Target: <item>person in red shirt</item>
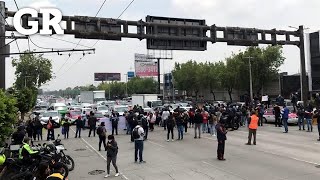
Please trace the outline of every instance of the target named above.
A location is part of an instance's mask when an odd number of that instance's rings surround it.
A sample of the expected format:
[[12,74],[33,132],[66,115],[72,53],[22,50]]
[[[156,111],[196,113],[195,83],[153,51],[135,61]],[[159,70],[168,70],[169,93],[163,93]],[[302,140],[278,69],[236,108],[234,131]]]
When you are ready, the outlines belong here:
[[203,133],[207,132],[208,128],[207,130],[208,126],[207,128],[209,114],[208,113],[207,111],[203,110],[202,113],[203,120],[202,125],[202,133]]

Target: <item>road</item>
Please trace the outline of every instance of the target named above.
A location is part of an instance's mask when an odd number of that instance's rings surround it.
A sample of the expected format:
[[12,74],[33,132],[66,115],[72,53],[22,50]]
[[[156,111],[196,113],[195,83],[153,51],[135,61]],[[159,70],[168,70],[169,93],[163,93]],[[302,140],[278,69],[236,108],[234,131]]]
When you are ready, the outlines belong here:
[[[166,133],[161,127],[156,127],[155,132],[149,132],[149,140],[145,142],[144,158],[147,162],[144,164],[134,164],[134,144],[129,141],[130,137],[125,135],[123,130],[116,138],[119,147],[118,162],[118,166],[121,173],[120,177],[109,177],[109,179],[142,180],[178,180],[197,179],[205,180],[209,179],[226,180],[283,180],[287,179],[294,180],[306,179],[311,180],[316,180],[320,179],[320,143],[315,140],[318,138],[317,129],[312,133],[301,131],[295,126],[289,126],[289,134],[282,133],[283,129],[275,127],[269,124],[258,128],[257,142],[257,146],[249,146],[245,145],[247,138],[247,129],[243,127],[236,131],[228,132],[227,136],[225,158],[228,160],[223,162],[216,160],[216,151],[217,145],[216,138],[212,137],[208,134],[204,134],[201,139],[193,139],[193,129],[188,129],[189,133],[186,134],[183,141],[166,142]],[[87,174],[91,171],[98,170],[102,170],[106,171],[105,155],[105,151],[98,152],[98,137],[88,137],[88,130],[82,131],[82,138],[74,139],[74,133],[71,129],[69,140],[62,140],[67,149],[67,154],[71,155],[74,159],[76,164],[75,170],[70,173],[69,180],[87,179],[98,180],[104,179],[105,173],[94,175]],[[110,174],[115,175],[114,170]],[[177,137],[177,130],[174,135]]]

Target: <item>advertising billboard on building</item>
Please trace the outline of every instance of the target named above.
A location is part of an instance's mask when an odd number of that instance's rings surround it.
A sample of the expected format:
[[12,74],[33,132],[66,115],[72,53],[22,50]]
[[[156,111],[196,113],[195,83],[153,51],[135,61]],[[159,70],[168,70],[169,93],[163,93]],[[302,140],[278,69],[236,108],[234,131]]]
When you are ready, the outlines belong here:
[[121,74],[119,73],[94,73],[94,80],[97,81],[120,81],[121,79]]
[[131,71],[129,71],[128,70],[127,75],[128,80],[133,79],[131,78],[135,77],[135,72]]
[[139,77],[150,77],[157,76],[158,74],[158,67],[157,62],[153,61],[152,59],[148,59],[148,55],[139,54],[135,54],[135,75]]

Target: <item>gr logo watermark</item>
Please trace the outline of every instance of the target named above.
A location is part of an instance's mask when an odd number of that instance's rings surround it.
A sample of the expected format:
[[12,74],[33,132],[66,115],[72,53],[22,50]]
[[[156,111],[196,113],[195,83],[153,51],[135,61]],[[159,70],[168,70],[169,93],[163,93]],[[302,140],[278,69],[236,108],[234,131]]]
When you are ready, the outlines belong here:
[[[64,30],[62,28],[59,23],[60,23],[62,19],[62,15],[61,11],[55,8],[40,8],[39,12],[35,9],[31,8],[23,8],[18,11],[15,14],[13,18],[13,24],[16,30],[17,31],[21,34],[26,35],[32,35],[38,33],[38,32],[43,35],[51,35],[53,34],[52,30],[53,28],[56,34],[64,34]],[[21,21],[23,15],[31,15],[31,17],[36,18],[38,17],[38,13],[40,13],[41,15],[42,13],[42,27],[39,32],[39,22],[37,21],[33,21],[29,20],[28,22],[28,26],[32,27],[26,29],[26,28],[22,26]],[[53,18],[50,18],[52,14]],[[52,28],[51,30],[50,28],[51,26]]]

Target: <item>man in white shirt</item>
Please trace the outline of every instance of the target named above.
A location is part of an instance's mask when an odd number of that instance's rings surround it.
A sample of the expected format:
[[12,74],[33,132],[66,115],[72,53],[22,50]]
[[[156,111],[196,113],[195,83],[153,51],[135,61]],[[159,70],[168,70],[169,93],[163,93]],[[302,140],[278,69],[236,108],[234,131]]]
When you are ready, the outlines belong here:
[[162,118],[161,116],[162,120],[162,125],[164,126],[164,130],[166,130],[166,125],[167,127],[166,123],[170,115],[170,113],[168,109],[169,108],[165,108],[162,113]]
[[136,131],[138,136],[134,139],[135,145],[135,163],[137,163],[138,161],[138,154],[139,152],[139,163],[145,163],[145,161],[143,159],[142,154],[143,156],[144,140],[144,129],[139,125],[137,125],[133,131],[133,136],[135,137],[134,133],[135,135]]

